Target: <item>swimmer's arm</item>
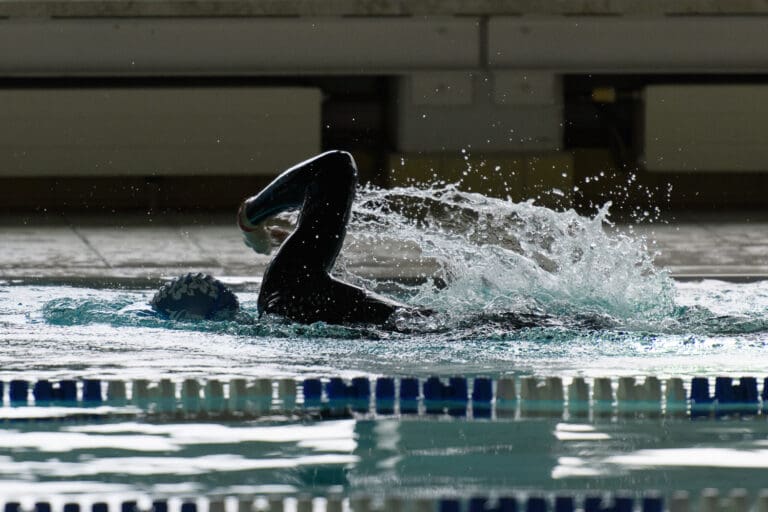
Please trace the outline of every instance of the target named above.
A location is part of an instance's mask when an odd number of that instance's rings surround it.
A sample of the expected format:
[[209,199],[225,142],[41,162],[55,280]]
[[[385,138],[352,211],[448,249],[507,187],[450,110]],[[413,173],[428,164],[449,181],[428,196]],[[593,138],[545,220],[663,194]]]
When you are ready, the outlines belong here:
[[243,216],[250,225],[257,225],[270,217],[290,209],[298,208],[302,205],[307,187],[314,177],[316,163],[326,154],[323,154],[300,163],[288,169],[272,181],[269,185],[256,195],[245,200],[242,204],[241,209]]
[[259,193],[247,199],[242,203],[238,212],[238,225],[242,231],[245,243],[257,252],[268,255],[273,245],[273,241],[279,244],[287,237],[288,232],[280,228],[267,228],[263,223],[267,218],[288,210],[302,206],[307,186],[313,180],[316,162],[325,155],[319,156],[300,163],[284,172]]

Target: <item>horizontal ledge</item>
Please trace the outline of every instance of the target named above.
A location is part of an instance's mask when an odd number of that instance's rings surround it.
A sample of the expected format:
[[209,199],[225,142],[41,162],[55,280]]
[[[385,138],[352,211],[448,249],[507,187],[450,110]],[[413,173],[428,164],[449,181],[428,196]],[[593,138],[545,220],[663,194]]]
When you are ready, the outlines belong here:
[[768,29],[768,16],[668,16],[664,17],[572,16],[531,17],[490,14],[469,15],[312,17],[286,16],[266,17],[200,16],[40,18],[28,17],[0,19],[0,77],[92,76],[202,76],[401,75],[419,71],[481,70],[489,69],[545,70],[557,73],[601,72],[620,73],[764,73],[768,68],[768,45],[761,44]]
[[425,15],[597,15],[709,15],[768,14],[768,6],[763,2],[744,0],[713,1],[709,0],[647,0],[640,2],[629,0],[583,0],[576,2],[521,0],[506,2],[489,2],[485,0],[444,1],[436,2],[429,0],[380,0],[376,1],[338,0],[331,2],[324,0],[167,0],[160,2],[136,2],[129,0],[51,0],[33,1],[21,0],[7,0],[0,4],[0,16],[173,16],[402,16]]
[[607,70],[615,72],[645,70],[686,70],[764,70],[768,54],[768,45],[760,44],[768,30],[768,17],[742,17],[714,18],[710,17],[622,18],[591,16],[571,18],[492,17],[488,23],[488,57],[490,66],[496,68],[551,69],[566,72]]
[[473,18],[434,18],[422,19],[380,18],[376,19],[236,18],[199,19],[195,18],[154,18],[150,19],[13,19],[0,21],[0,75],[11,76],[71,74],[142,74],[241,75],[330,70],[355,74],[390,70],[475,68],[479,66],[479,22]]

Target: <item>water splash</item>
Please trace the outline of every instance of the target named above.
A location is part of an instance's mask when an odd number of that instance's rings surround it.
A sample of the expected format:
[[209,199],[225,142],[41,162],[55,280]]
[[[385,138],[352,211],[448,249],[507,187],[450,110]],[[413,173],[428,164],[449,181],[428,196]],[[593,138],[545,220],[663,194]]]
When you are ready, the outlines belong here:
[[[401,317],[385,329],[368,326],[299,325],[276,318],[256,319],[256,294],[240,294],[245,312],[236,321],[187,323],[159,318],[147,311],[146,301],[135,294],[114,295],[108,302],[84,291],[44,303],[40,319],[49,325],[64,326],[103,324],[121,327],[157,328],[257,338],[359,340],[403,340],[416,333],[429,336],[437,347],[456,340],[528,340],[547,343],[583,338],[590,345],[600,338],[651,340],[659,334],[700,336],[768,332],[768,302],[758,299],[749,309],[742,306],[721,312],[711,300],[680,302],[679,290],[666,272],[655,267],[644,240],[622,232],[609,221],[609,203],[592,216],[581,216],[572,210],[556,211],[527,202],[519,203],[461,191],[451,184],[428,188],[360,189],[353,213],[348,240],[335,271],[342,278],[373,289],[380,288],[383,282],[366,277],[353,260],[367,261],[378,256],[370,247],[391,247],[399,249],[387,263],[390,275],[421,273],[420,284],[397,283],[398,298],[439,312],[430,318]],[[738,303],[743,304],[744,294],[737,291]]]
[[[531,201],[519,203],[461,191],[452,185],[427,188],[361,189],[349,231],[352,241],[347,249],[362,251],[365,245],[385,243],[390,240],[419,247],[421,260],[433,262],[433,271],[424,284],[411,288],[414,303],[441,311],[451,321],[481,315],[490,316],[515,312],[534,315],[610,317],[624,324],[641,325],[661,320],[675,312],[674,288],[667,272],[655,268],[645,241],[617,231],[609,221],[609,203],[591,217],[580,216],[574,210],[558,211],[536,205]],[[339,270],[344,278],[365,282],[362,277],[343,264]]]

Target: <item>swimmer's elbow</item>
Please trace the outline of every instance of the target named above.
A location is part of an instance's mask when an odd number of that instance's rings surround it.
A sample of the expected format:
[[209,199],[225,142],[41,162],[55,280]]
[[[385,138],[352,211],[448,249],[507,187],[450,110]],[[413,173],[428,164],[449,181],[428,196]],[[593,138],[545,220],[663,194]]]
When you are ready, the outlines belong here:
[[357,166],[353,156],[349,152],[341,150],[333,150],[322,154],[318,157],[316,161],[319,165],[319,169],[322,173],[326,174],[339,182],[343,181],[354,185],[357,181]]
[[357,166],[353,156],[348,151],[340,150],[331,150],[320,155],[320,159],[330,164],[341,167],[343,166],[352,168],[357,170]]

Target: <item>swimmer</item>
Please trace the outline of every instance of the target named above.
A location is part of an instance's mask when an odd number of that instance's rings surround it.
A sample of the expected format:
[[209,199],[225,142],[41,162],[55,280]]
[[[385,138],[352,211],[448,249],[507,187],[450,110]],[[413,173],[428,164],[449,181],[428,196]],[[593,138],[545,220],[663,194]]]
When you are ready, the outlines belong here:
[[271,216],[290,209],[301,208],[295,230],[287,236],[265,271],[258,300],[259,314],[276,314],[299,323],[311,323],[319,321],[330,323],[364,323],[383,324],[397,311],[426,314],[431,312],[417,310],[406,305],[334,278],[330,274],[343,243],[357,184],[357,169],[353,158],[349,153],[341,151],[329,151],[288,169],[258,194],[244,201],[238,211],[238,223],[246,244],[260,254],[269,254],[271,247],[271,239],[280,238],[281,232],[267,229],[264,223]]
[[[258,299],[259,315],[272,314],[301,323],[323,322],[337,324],[357,323],[384,324],[397,312],[419,316],[430,315],[433,311],[414,308],[334,278],[330,274],[343,243],[357,184],[357,169],[352,155],[342,151],[329,151],[289,168],[258,194],[245,200],[240,207],[237,220],[246,244],[258,253],[270,254],[273,243],[283,242],[265,271]],[[234,319],[239,307],[236,298],[221,282],[203,274],[187,274],[164,285],[151,301],[152,307],[165,316],[183,319]],[[264,224],[269,218],[284,211],[300,208],[297,225],[292,234]]]

